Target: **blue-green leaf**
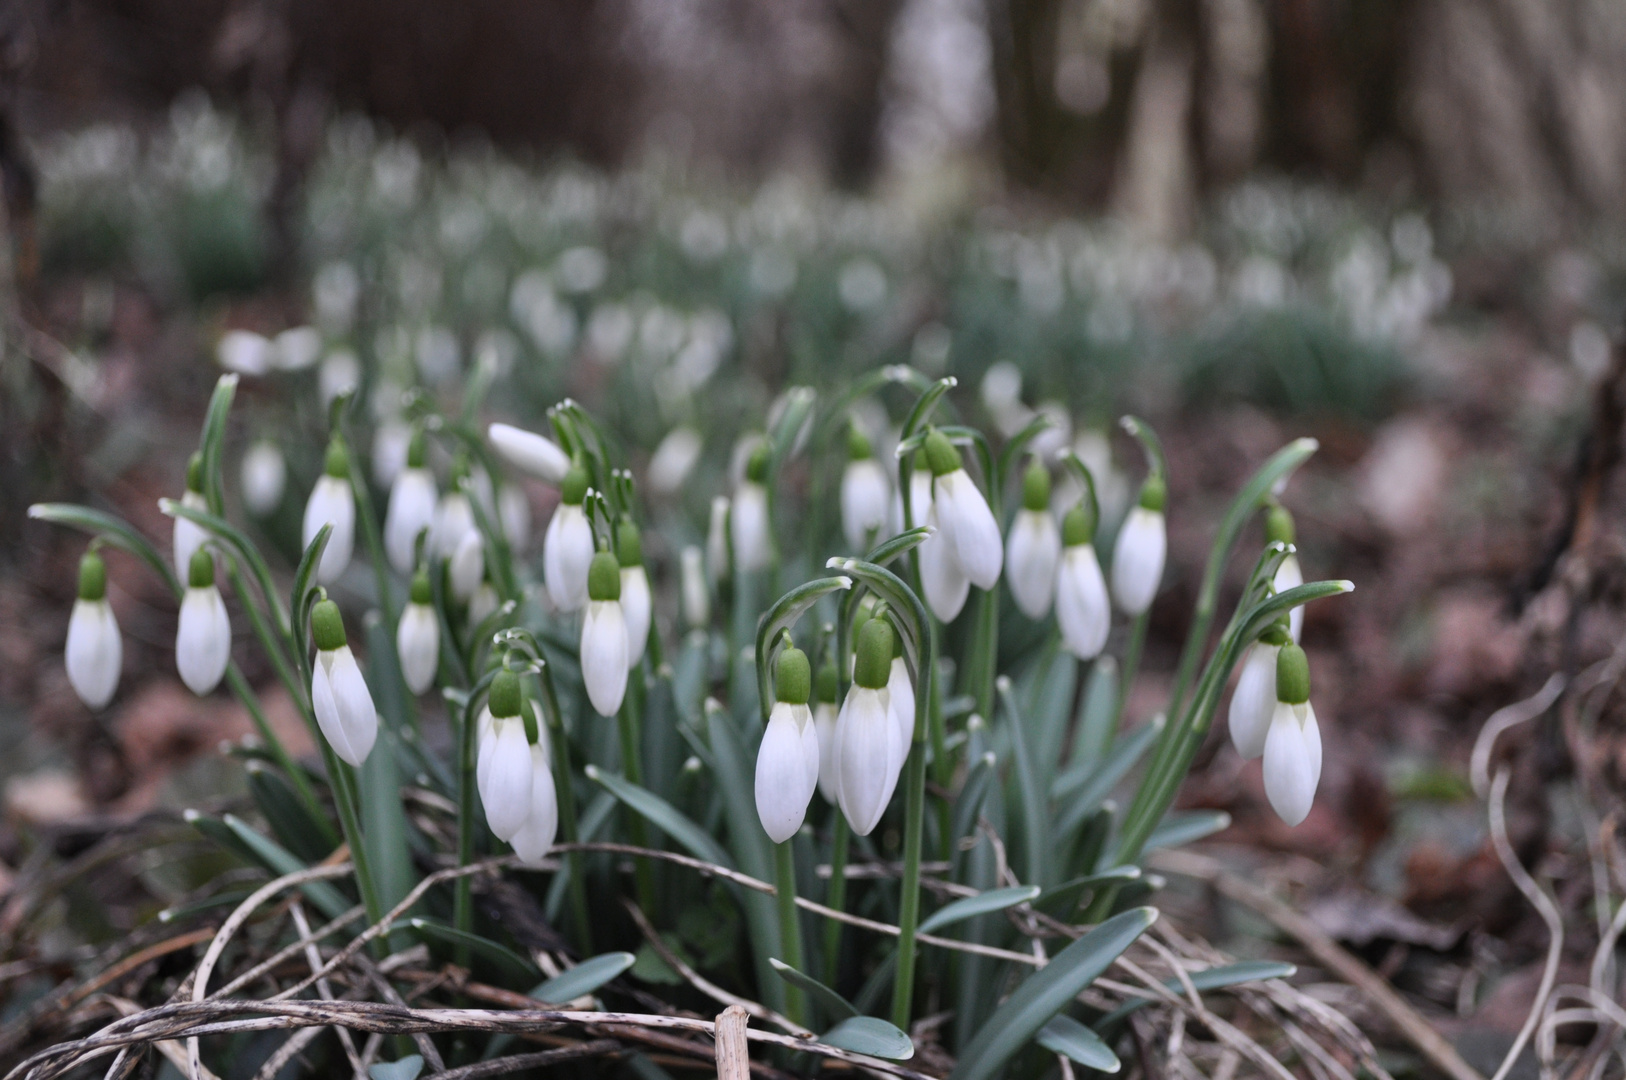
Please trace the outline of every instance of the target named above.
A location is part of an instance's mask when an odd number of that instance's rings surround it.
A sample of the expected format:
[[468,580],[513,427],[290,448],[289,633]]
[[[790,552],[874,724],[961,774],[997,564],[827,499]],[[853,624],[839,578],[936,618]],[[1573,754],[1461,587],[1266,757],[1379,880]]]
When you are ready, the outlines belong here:
[[997,889],[957,900],[936,911],[919,925],[919,932],[930,933],[968,918],[1004,910],[1022,903],[1032,901],[1041,894],[1040,886],[1031,885]]
[[1065,920],[1071,916],[1078,906],[1084,893],[1098,888],[1103,885],[1118,885],[1141,878],[1141,871],[1138,866],[1124,865],[1098,873],[1073,879],[1044,891],[1035,902],[1035,907],[1052,917]]
[[421,1072],[425,1060],[419,1055],[414,1054],[390,1063],[375,1063],[369,1067],[368,1073],[371,1080],[415,1080]]
[[859,1010],[833,989],[818,980],[775,958],[770,958],[770,963],[779,976],[787,983],[805,991],[821,1005],[830,1016],[843,1019],[859,1016]]
[[[227,814],[221,819],[225,827],[252,855],[255,860],[280,876],[308,868],[306,863],[232,814]],[[302,886],[302,890],[316,907],[329,918],[336,918],[352,906],[338,890],[326,881],[315,881]]]
[[[1200,992],[1251,982],[1290,977],[1297,972],[1296,965],[1275,961],[1242,961],[1188,973],[1192,986]],[[1150,1003],[1149,998],[1132,998],[1093,1024],[1097,1031],[1108,1032],[1133,1012]],[[1184,988],[1179,978],[1172,977],[1163,981],[1164,987],[1175,993],[1182,993]]]
[[891,1060],[908,1060],[914,1055],[914,1047],[908,1035],[885,1020],[866,1016],[854,1016],[842,1021],[819,1038],[819,1042],[853,1052]]
[[1053,797],[1066,803],[1058,815],[1056,829],[1057,835],[1066,835],[1098,808],[1101,802],[1153,744],[1166,726],[1166,718],[1160,714],[1146,723],[1119,737],[1105,760],[1093,769],[1081,770],[1070,769],[1056,780]]
[[1086,1067],[1109,1073],[1117,1073],[1122,1067],[1117,1056],[1096,1032],[1068,1016],[1059,1013],[1041,1028],[1036,1040],[1040,1046]]
[[625,952],[610,952],[593,957],[532,989],[527,996],[549,1004],[563,1004],[593,992],[631,968],[637,959],[633,954]]
[[1026,978],[978,1031],[962,1053],[950,1080],[984,1080],[995,1075],[1017,1051],[1027,1044],[1042,1027],[1107,968],[1157,917],[1156,909],[1139,908],[1112,917],[1067,947],[1044,967]]
[[1145,842],[1143,851],[1166,847],[1176,847],[1214,834],[1228,828],[1231,822],[1231,816],[1223,811],[1198,811],[1194,812],[1167,815]]
[[464,947],[477,957],[489,963],[501,972],[506,982],[523,984],[533,979],[539,972],[535,964],[504,946],[489,939],[423,918],[414,918],[407,924],[425,937],[435,939],[448,945]]
[[705,830],[660,797],[616,774],[607,773],[590,764],[585,770],[588,777],[601,785],[616,799],[665,832],[699,859],[732,869],[735,865],[726,851]]

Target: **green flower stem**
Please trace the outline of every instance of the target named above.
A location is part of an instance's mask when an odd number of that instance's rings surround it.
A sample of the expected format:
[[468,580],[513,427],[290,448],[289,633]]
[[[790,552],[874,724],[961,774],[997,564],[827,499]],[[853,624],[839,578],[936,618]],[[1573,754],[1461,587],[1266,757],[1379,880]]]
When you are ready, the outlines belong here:
[[[804,970],[801,923],[796,904],[796,882],[793,839],[775,845],[776,899],[780,930],[781,946],[784,962],[796,970]],[[799,987],[788,984],[785,995],[787,1016],[795,1023],[805,1025],[807,1021],[805,995]]]
[[1112,728],[1113,733],[1117,731],[1121,723],[1123,711],[1138,671],[1147,634],[1150,608],[1133,618],[1125,652]]
[[[623,774],[632,784],[643,785],[641,754],[640,719],[629,694],[624,697],[617,716],[622,758]],[[634,861],[636,884],[640,905],[652,918],[657,909],[653,869],[649,859],[637,856]],[[644,817],[638,813],[624,812],[624,818],[633,844],[644,849],[649,847],[648,827]]]
[[[324,738],[319,741],[346,842],[349,847],[359,891],[370,923],[380,922],[386,913],[374,880],[362,835],[358,806],[358,789],[356,777],[351,767],[340,759]],[[388,944],[382,936],[372,942],[375,955],[387,955]],[[388,752],[386,748],[380,748],[380,752]]]
[[[839,807],[833,807],[834,824],[832,834],[831,873],[825,904],[835,911],[844,911],[847,887],[845,872],[848,864],[851,830],[849,823]],[[823,980],[833,986],[838,979],[840,950],[843,922],[829,918],[825,923]]]
[[978,590],[973,632],[964,661],[967,689],[975,699],[978,714],[987,718],[993,710],[999,631],[999,600],[997,585],[993,590]]
[[398,612],[388,571],[388,565],[377,520],[373,512],[371,495],[358,459],[346,440],[345,447],[347,466],[360,529],[374,573],[379,606],[392,639],[396,632]]
[[[475,774],[476,742],[479,713],[477,707],[495,674],[489,673],[471,690],[464,706],[457,735],[456,764],[458,815],[457,865],[461,867],[469,864],[474,859],[476,778]],[[466,876],[458,878],[455,884],[453,926],[464,933],[472,932],[472,879]],[[460,946],[458,963],[466,963],[466,951]]]
[[[278,633],[266,620],[265,615],[253,600],[236,559],[227,558],[228,577],[232,587],[248,616],[251,628],[270,661],[275,673],[296,702],[305,700],[308,687],[303,686],[289,663],[287,650],[294,651],[291,632],[286,639],[279,639]],[[313,719],[307,712],[305,718],[313,736],[319,735]]]
[[249,713],[252,721],[272,756],[276,759],[313,821],[322,829],[324,838],[336,848],[341,838],[333,830],[327,814],[310,786],[304,769],[295,762],[271,727],[252,688],[234,661],[227,666],[226,678],[228,686]]
[[925,743],[919,723],[906,767],[906,811],[904,867],[900,900],[898,960],[893,992],[892,1021],[901,1030],[908,1031],[911,1013],[916,955],[916,932],[919,920],[925,785]]
[[[574,844],[580,840],[577,805],[571,763],[569,740],[563,728],[551,679],[544,668],[544,693],[549,711],[547,727],[558,805],[560,837],[564,843]],[[572,851],[565,856],[568,876],[568,891],[579,949],[582,956],[592,955],[591,925],[588,913],[582,856],[580,852]]]

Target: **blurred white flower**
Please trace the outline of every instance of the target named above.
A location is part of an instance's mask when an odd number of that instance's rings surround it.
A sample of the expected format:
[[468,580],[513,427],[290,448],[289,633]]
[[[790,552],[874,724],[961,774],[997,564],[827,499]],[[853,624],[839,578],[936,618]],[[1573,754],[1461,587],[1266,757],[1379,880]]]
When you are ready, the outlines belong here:
[[285,371],[298,371],[307,369],[315,364],[321,355],[322,345],[322,336],[320,331],[310,325],[286,329],[276,336],[273,349],[269,355],[273,366]]

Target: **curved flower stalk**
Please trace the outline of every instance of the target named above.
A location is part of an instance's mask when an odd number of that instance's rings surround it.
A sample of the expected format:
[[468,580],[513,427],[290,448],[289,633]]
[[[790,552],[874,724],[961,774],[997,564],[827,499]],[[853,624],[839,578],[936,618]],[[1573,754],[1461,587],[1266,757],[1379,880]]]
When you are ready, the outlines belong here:
[[579,464],[572,467],[561,484],[561,500],[550,521],[543,540],[544,585],[554,606],[562,612],[572,612],[580,609],[588,600],[588,570],[594,556],[593,531],[583,506],[589,489],[586,469]]
[[1280,649],[1290,641],[1287,623],[1279,620],[1270,625],[1250,647],[1244,660],[1228,712],[1228,724],[1231,740],[1238,753],[1246,760],[1261,757],[1277,702],[1277,660]]
[[1057,573],[1062,549],[1061,531],[1050,511],[1052,483],[1049,471],[1036,455],[1023,476],[1023,502],[1014,519],[1007,538],[1006,554],[1007,580],[1018,608],[1030,619],[1040,620],[1049,612],[1055,594]]
[[[1280,593],[1304,584],[1303,572],[1294,546],[1296,540],[1296,531],[1292,514],[1284,507],[1276,503],[1268,509],[1266,520],[1266,542],[1280,542],[1288,547],[1288,551],[1278,567],[1272,582],[1273,590]],[[1294,644],[1300,641],[1304,612],[1303,606],[1292,609],[1289,616],[1289,635]]]
[[848,461],[841,478],[840,501],[843,532],[849,549],[863,551],[873,544],[889,520],[890,486],[886,471],[875,458],[869,439],[854,427],[848,431]]
[[338,579],[349,564],[353,554],[356,519],[355,499],[351,487],[347,450],[341,438],[335,434],[326,451],[323,475],[318,480],[307,502],[302,525],[302,544],[307,548],[324,525],[331,526],[332,530],[313,577],[318,584],[330,584]]
[[766,485],[769,463],[769,447],[766,442],[759,444],[751,453],[747,463],[745,479],[736,487],[729,511],[729,534],[735,571],[742,573],[753,573],[767,568],[771,561],[773,546],[769,516],[769,500]]
[[1271,806],[1287,825],[1296,826],[1308,816],[1320,778],[1322,763],[1322,744],[1314,709],[1309,703],[1310,680],[1306,654],[1296,643],[1283,645],[1276,659],[1276,701],[1263,749],[1263,765],[1266,794]]
[[[420,567],[414,574],[410,587],[409,602],[402,611],[397,628],[397,649],[404,680],[412,694],[421,695],[432,686],[438,669],[440,648],[440,622],[433,605],[431,582],[426,568]],[[471,620],[475,614],[471,603]]]
[[801,828],[809,802],[817,786],[820,762],[818,740],[809,703],[811,692],[810,666],[805,653],[791,645],[780,652],[777,662],[775,684],[776,701],[766,725],[756,761],[754,791],[758,815],[765,832],[777,845],[786,842]]
[[[176,576],[185,581],[189,576],[193,553],[203,547],[210,536],[205,528],[186,517],[177,515],[174,521],[172,543]],[[194,511],[208,511],[208,504],[204,491],[204,463],[201,453],[195,453],[189,458],[186,475],[186,489],[180,501],[182,506]]]
[[616,554],[620,569],[620,600],[627,631],[629,668],[636,668],[643,658],[652,621],[653,601],[648,575],[643,563],[640,530],[629,518],[618,523],[616,530]]
[[75,693],[88,708],[98,711],[106,707],[115,693],[122,668],[122,641],[118,624],[106,596],[106,573],[104,560],[93,548],[82,557],[79,570],[78,594],[70,617],[65,650],[65,662],[69,681]]
[[419,534],[433,527],[437,514],[437,492],[434,477],[425,466],[426,454],[425,441],[421,429],[413,433],[409,447],[406,466],[396,476],[391,486],[384,527],[384,540],[386,553],[392,566],[400,574],[412,572],[417,557],[416,545]]
[[597,713],[605,717],[614,717],[620,708],[626,691],[629,667],[628,658],[629,651],[626,622],[621,602],[621,578],[619,565],[614,555],[606,550],[593,555],[588,575],[588,601],[581,632],[580,655],[582,674],[590,702]]
[[368,686],[348,645],[339,608],[332,600],[323,599],[314,606],[310,615],[312,634],[317,651],[315,664],[312,669],[311,702],[323,736],[339,757],[352,766],[361,766],[370,752],[377,737],[377,715]]
[[224,676],[230,659],[231,631],[227,610],[215,582],[215,567],[213,555],[206,547],[193,551],[188,578],[189,584],[181,604],[175,649],[177,669],[184,683],[199,697],[212,693]]

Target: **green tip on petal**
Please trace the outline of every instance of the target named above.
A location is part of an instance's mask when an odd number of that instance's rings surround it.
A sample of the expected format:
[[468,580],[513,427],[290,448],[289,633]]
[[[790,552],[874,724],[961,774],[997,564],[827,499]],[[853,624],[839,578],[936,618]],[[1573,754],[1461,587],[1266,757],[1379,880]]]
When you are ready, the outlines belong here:
[[432,601],[432,590],[430,578],[427,569],[420,566],[413,575],[410,587],[410,599],[412,603],[420,605],[429,605]]
[[1145,479],[1140,492],[1139,504],[1142,508],[1160,513],[1164,510],[1167,495],[1166,482],[1160,474],[1152,474]]
[[816,689],[818,702],[834,704],[837,700],[839,687],[839,676],[835,663],[828,662],[821,667],[818,673]]
[[104,599],[106,591],[106,575],[105,564],[101,556],[96,551],[89,551],[82,557],[79,568],[78,593],[79,600],[98,601]]
[[520,677],[513,672],[505,669],[496,675],[490,687],[488,698],[488,706],[493,718],[512,718],[520,715],[523,703],[523,692]]
[[923,448],[928,465],[934,476],[942,476],[962,468],[962,462],[959,452],[947,436],[934,429],[925,438]]
[[342,616],[336,603],[331,600],[324,599],[316,604],[312,610],[311,617],[312,635],[318,651],[334,651],[347,645],[347,639],[343,624]]
[[873,618],[866,622],[860,630],[857,641],[855,679],[857,685],[870,689],[882,689],[888,684],[895,635],[889,623],[883,618]]
[[1310,677],[1306,654],[1300,646],[1290,643],[1283,646],[1277,655],[1276,678],[1277,700],[1283,703],[1294,705],[1306,703],[1310,695]]
[[620,566],[624,568],[642,565],[641,533],[636,524],[629,519],[624,519],[616,527],[616,555]]
[[1023,476],[1023,505],[1026,510],[1041,511],[1049,509],[1052,486],[1050,472],[1042,462],[1035,456]]
[[204,464],[202,455],[201,451],[192,453],[187,466],[186,479],[187,490],[196,493],[202,493],[204,484]]
[[191,556],[188,571],[188,583],[190,588],[207,588],[215,584],[215,568],[213,554],[205,547],[199,547]]
[[769,457],[768,445],[764,442],[758,444],[749,457],[746,470],[747,478],[754,483],[763,484],[767,481]]
[[590,601],[618,601],[620,597],[620,565],[614,554],[607,551],[600,551],[594,555],[589,566],[588,579],[588,593]]
[[1284,507],[1278,504],[1269,508],[1266,519],[1266,534],[1267,542],[1279,542],[1290,545],[1295,543],[1296,530],[1292,514]]
[[407,459],[408,468],[420,469],[425,466],[426,458],[426,438],[422,427],[415,427],[412,432],[408,446]]
[[1066,548],[1092,543],[1096,528],[1096,522],[1087,499],[1068,511],[1063,520],[1063,543]]
[[324,466],[325,475],[341,479],[348,479],[348,455],[344,444],[341,438],[335,436],[329,443],[325,453]]
[[1290,625],[1289,614],[1284,612],[1260,634],[1259,640],[1268,645],[1279,647],[1287,644],[1290,639]]
[[570,505],[579,505],[583,503],[589,482],[587,471],[579,462],[571,466],[562,483],[560,489],[562,503]]
[[807,656],[802,650],[792,647],[783,650],[778,657],[775,683],[778,701],[805,706],[811,697],[811,670]]
[[854,461],[870,458],[873,454],[871,442],[856,426],[849,427],[847,447],[849,459]]

